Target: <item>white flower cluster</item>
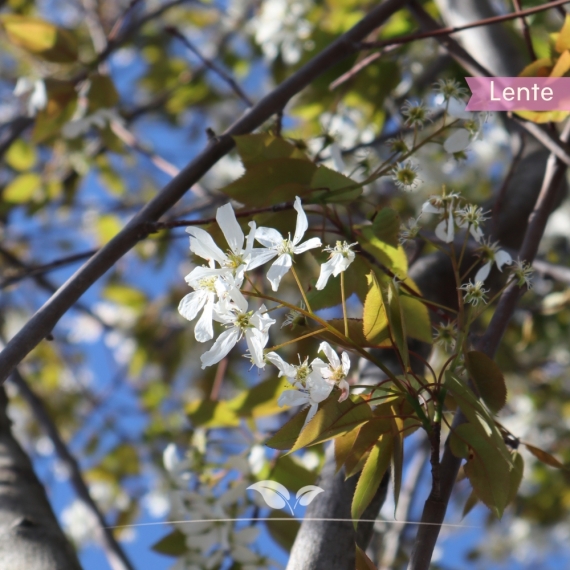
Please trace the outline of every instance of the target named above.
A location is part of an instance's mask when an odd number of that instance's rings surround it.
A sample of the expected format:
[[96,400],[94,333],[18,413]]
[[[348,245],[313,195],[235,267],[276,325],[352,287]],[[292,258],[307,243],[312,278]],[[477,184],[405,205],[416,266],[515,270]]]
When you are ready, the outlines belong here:
[[[184,535],[187,551],[178,560],[171,570],[213,570],[221,567],[229,557],[244,570],[259,570],[269,567],[267,559],[252,548],[252,544],[256,539],[260,528],[253,526],[236,528],[234,519],[239,515],[246,516],[246,496],[247,481],[237,482],[226,490],[220,490],[207,486],[194,475],[203,469],[201,465],[196,465],[191,458],[182,458],[173,442],[164,449],[163,462],[173,486],[169,493],[172,519],[185,522],[177,527]],[[239,460],[239,472],[247,476],[249,470],[246,458],[234,457]],[[235,467],[229,459],[225,467],[229,471]]]
[[[279,400],[280,405],[311,404],[307,422],[315,415],[319,403],[329,396],[335,385],[341,389],[340,402],[348,397],[348,384],[346,380],[351,361],[346,353],[342,353],[342,362],[328,343],[323,342],[319,348],[329,360],[328,364],[316,357],[309,366],[308,360],[298,366],[287,364],[275,352],[263,353],[269,338],[269,329],[277,321],[270,317],[264,304],[252,311],[241,290],[247,272],[275,259],[266,275],[273,291],[277,291],[282,278],[292,267],[294,256],[321,246],[320,238],[303,239],[308,227],[307,217],[302,207],[301,200],[297,197],[294,204],[297,215],[295,234],[284,238],[275,228],[257,227],[253,221],[249,223],[250,231],[246,238],[229,203],[217,210],[216,220],[230,248],[225,252],[218,247],[208,232],[197,227],[190,227],[186,230],[190,235],[190,250],[207,261],[208,265],[196,267],[185,278],[194,291],[185,296],[179,304],[179,313],[188,320],[193,320],[201,313],[195,327],[195,337],[198,342],[206,342],[214,338],[213,321],[219,322],[227,328],[217,338],[211,348],[201,355],[202,369],[221,361],[244,336],[246,341],[250,360],[261,370],[269,361],[294,384],[295,390],[286,391]],[[345,271],[354,260],[353,244],[337,241],[335,246],[323,248],[331,256],[322,266],[316,289],[323,289],[331,276],[336,276]],[[263,248],[253,247],[256,240]]]

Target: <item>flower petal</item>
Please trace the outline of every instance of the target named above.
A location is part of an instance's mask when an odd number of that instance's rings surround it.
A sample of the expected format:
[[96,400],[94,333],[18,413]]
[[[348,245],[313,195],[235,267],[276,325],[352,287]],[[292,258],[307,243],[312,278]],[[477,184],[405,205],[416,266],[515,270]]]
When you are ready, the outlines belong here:
[[196,227],[188,227],[185,231],[191,235],[190,244],[190,250],[197,255],[205,259],[209,260],[213,259],[221,265],[223,265],[227,257],[215,243],[211,236],[203,229]]
[[277,251],[273,249],[266,249],[254,248],[250,253],[250,259],[247,268],[249,270],[256,268],[264,264],[272,259],[278,255]]
[[294,208],[297,212],[297,217],[295,233],[293,239],[293,244],[296,245],[300,242],[304,235],[308,227],[308,220],[306,215],[302,207],[301,201],[299,197],[295,197]]
[[316,413],[318,409],[318,403],[312,403],[310,407],[309,411],[307,415],[302,429],[312,420]]
[[256,329],[246,329],[245,334],[247,344],[252,359],[254,363],[258,368],[263,369],[266,363],[265,362],[263,353],[263,349],[267,341],[268,336],[267,334]]
[[213,330],[213,323],[212,321],[213,317],[214,295],[210,293],[208,301],[205,305],[202,314],[195,327],[195,337],[198,342],[206,342],[212,339],[214,335]]
[[339,387],[341,391],[341,395],[339,398],[338,402],[342,402],[348,398],[349,394],[349,385],[347,381],[343,380],[339,382],[338,387]]
[[341,356],[343,373],[345,376],[349,374],[351,364],[349,356],[347,352],[343,352]]
[[207,294],[203,291],[194,291],[183,297],[180,302],[178,308],[179,313],[185,318],[190,321],[194,319],[205,304],[207,300]]
[[505,265],[510,265],[512,262],[512,258],[510,254],[504,250],[500,250],[496,252],[495,257],[495,262],[499,270],[502,271],[502,266]]
[[471,141],[470,134],[467,129],[460,128],[454,131],[445,141],[443,146],[445,151],[452,154],[463,151],[468,147]]
[[489,261],[480,268],[477,273],[475,277],[475,283],[480,282],[484,282],[487,278],[489,275],[491,269],[492,263],[493,262]]
[[328,342],[324,341],[320,344],[318,352],[324,352],[332,367],[337,368],[341,366],[341,363],[337,353],[333,349]]
[[216,220],[230,248],[234,253],[238,253],[242,251],[245,237],[243,232],[237,221],[233,207],[229,203],[217,209]]
[[299,254],[311,249],[322,246],[320,238],[311,238],[303,243],[294,247],[294,253]]
[[217,363],[223,359],[237,343],[241,335],[241,330],[237,327],[232,327],[221,334],[216,340],[210,350],[201,355],[202,369]]
[[267,278],[271,284],[273,291],[277,291],[281,280],[284,275],[288,272],[292,265],[292,260],[290,254],[281,254],[278,258],[272,265],[269,270],[267,274]]
[[266,360],[276,366],[280,372],[279,377],[285,375],[289,379],[294,379],[296,375],[296,371],[294,367],[288,363],[283,360],[277,353],[272,351],[265,355]]
[[285,405],[290,406],[296,406],[306,404],[309,402],[309,395],[305,393],[298,390],[286,390],[282,392],[278,399],[278,404],[281,408]]
[[255,233],[255,239],[263,245],[268,248],[275,247],[279,245],[283,242],[283,238],[281,234],[276,230],[272,228],[262,227],[258,227]]
[[319,278],[315,286],[317,290],[321,290],[325,288],[329,279],[332,274],[335,267],[336,262],[334,257],[321,265],[321,270]]

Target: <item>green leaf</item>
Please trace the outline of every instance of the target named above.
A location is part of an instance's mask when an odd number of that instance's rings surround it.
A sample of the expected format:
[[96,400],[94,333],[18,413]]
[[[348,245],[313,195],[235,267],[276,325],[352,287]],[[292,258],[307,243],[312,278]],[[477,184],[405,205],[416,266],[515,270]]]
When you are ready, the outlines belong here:
[[398,289],[392,280],[388,280],[386,289],[381,289],[384,305],[386,311],[390,333],[393,342],[397,348],[404,366],[407,369],[410,363],[406,335],[406,329],[399,297]]
[[344,464],[352,449],[361,428],[356,428],[340,436],[337,436],[334,440],[334,447],[336,470],[339,471]]
[[[419,299],[410,295],[404,287],[400,287],[400,302],[408,336],[429,344],[433,344],[432,327],[429,312],[427,306]],[[402,282],[420,296],[421,294],[420,290],[412,279],[408,277]]]
[[196,427],[205,427],[209,428],[218,427],[235,427],[240,425],[240,417],[227,401],[200,400],[196,400],[186,404],[186,411],[192,423]]
[[382,293],[380,286],[374,272],[370,272],[367,278],[369,290],[364,303],[363,314],[363,333],[367,341],[373,344],[377,344],[385,339],[388,325],[388,320],[383,300]]
[[373,415],[369,405],[359,395],[353,395],[342,402],[338,402],[338,392],[333,392],[320,406],[314,417],[300,434],[291,451],[292,452],[310,445],[323,442],[334,437],[348,432],[364,423]]
[[103,214],[97,220],[97,230],[100,245],[106,244],[122,230],[123,225],[119,217],[113,214]]
[[271,448],[281,450],[290,450],[295,444],[303,427],[309,408],[307,407],[292,418],[279,429],[265,444]]
[[58,27],[51,23],[38,18],[11,14],[1,14],[0,21],[11,43],[26,50],[31,53],[48,61],[56,63],[74,63],[77,59],[78,53],[77,40],[71,32]]
[[513,467],[510,473],[510,479],[509,494],[507,502],[507,505],[511,504],[516,498],[524,473],[524,460],[521,454],[514,450],[513,454]]
[[479,500],[475,491],[472,491],[464,505],[462,513],[462,519],[466,517],[477,504]]
[[13,203],[22,204],[30,201],[41,187],[42,179],[37,173],[27,173],[26,174],[22,174],[13,179],[4,189],[2,196],[5,201]]
[[315,193],[315,200],[320,200],[326,203],[350,202],[358,198],[362,192],[362,188],[352,188],[358,183],[340,173],[323,166],[319,166],[313,175],[311,182],[311,188],[316,189],[323,190],[323,193]]
[[[362,467],[372,448],[383,435],[391,433],[391,418],[375,417],[371,419],[358,430],[358,434],[350,451],[345,460],[345,470],[347,478],[352,476],[358,472]],[[392,413],[391,408],[389,413]],[[374,412],[376,416],[376,409]]]
[[[394,513],[395,515],[398,504],[403,473],[403,464],[404,456],[403,445],[404,435],[403,431],[404,427],[404,421],[399,417],[394,417],[391,422],[392,428],[393,452],[392,456],[394,491]],[[398,411],[394,409],[394,414]]]
[[376,215],[373,221],[372,226],[373,231],[376,238],[394,248],[398,248],[399,243],[398,239],[400,228],[400,218],[397,212],[389,208],[382,208]]
[[236,144],[237,150],[244,165],[248,169],[267,160],[283,158],[298,158],[308,160],[301,151],[291,143],[280,137],[276,137],[267,133],[260,133],[258,134],[253,134],[234,136],[233,138]]
[[510,496],[510,488],[512,459],[506,460],[488,438],[483,436],[473,424],[464,424],[456,428],[456,435],[466,443],[472,451],[464,468],[465,473],[469,479],[478,498],[500,518],[501,518]]
[[175,557],[179,557],[183,555],[187,552],[186,539],[185,535],[179,530],[175,530],[164,537],[154,544],[151,548],[154,551],[161,554]]
[[20,171],[25,171],[30,169],[35,165],[37,158],[35,147],[31,145],[23,139],[19,138],[10,146],[5,155],[5,160],[8,165],[15,170]]
[[88,112],[92,113],[97,110],[103,108],[113,108],[119,101],[119,95],[112,79],[109,75],[94,74],[89,78],[90,84],[89,90],[87,94],[88,104]]
[[293,201],[297,195],[301,197],[310,191],[311,178],[317,167],[311,162],[306,160],[289,158],[280,158],[263,161],[246,170],[244,176],[219,190],[228,196],[247,206],[254,207],[260,207]]
[[[393,453],[393,440],[391,435],[385,433],[376,443],[372,449],[364,466],[356,487],[352,503],[351,512],[353,519],[359,519],[366,508],[370,503],[376,492],[385,473],[389,467],[391,458]],[[355,529],[358,522],[354,521]]]
[[381,240],[376,236],[372,225],[358,226],[360,232],[359,243],[363,250],[371,254],[382,264],[392,271],[398,278],[403,279],[406,277],[408,269],[407,257],[403,248],[399,245],[395,247]]
[[465,365],[478,390],[481,397],[491,411],[497,413],[506,404],[507,391],[504,378],[500,369],[494,361],[481,351],[470,351],[465,356]]
[[476,428],[480,435],[490,441],[494,447],[509,464],[511,461],[511,455],[504,442],[503,436],[498,429],[492,417],[483,405],[467,387],[450,373],[445,374],[446,379],[444,385],[472,426]]
[[356,560],[355,570],[378,570],[374,564],[362,549],[355,543],[356,552],[355,556]]
[[283,548],[288,552],[290,551],[300,528],[300,523],[294,518],[283,511],[271,511],[268,518],[273,519],[289,519],[287,520],[270,520],[265,523],[273,539]]
[[283,387],[281,381],[275,378],[271,378],[257,384],[248,390],[243,392],[228,402],[228,406],[234,410],[239,416],[246,417],[259,417],[276,414],[281,410],[277,403],[278,399]]
[[542,462],[550,466],[560,469],[566,469],[565,465],[558,461],[554,456],[543,450],[537,447],[531,445],[527,443],[524,444],[528,451],[536,457]]
[[273,462],[267,462],[265,468],[255,476],[259,481],[263,480],[270,479],[283,485],[292,492],[296,492],[301,488],[305,486],[314,484],[317,476],[316,472],[308,470],[300,461],[297,457],[289,455],[282,455]]

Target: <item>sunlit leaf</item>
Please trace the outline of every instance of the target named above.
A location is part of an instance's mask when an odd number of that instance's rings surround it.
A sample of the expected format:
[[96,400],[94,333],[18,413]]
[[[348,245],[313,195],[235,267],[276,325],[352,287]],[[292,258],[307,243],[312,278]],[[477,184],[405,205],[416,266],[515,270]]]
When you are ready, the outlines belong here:
[[35,164],[37,159],[37,155],[34,147],[24,140],[21,138],[14,141],[5,154],[4,159],[9,166],[15,170],[24,171],[31,169]]
[[6,202],[21,204],[28,202],[33,198],[41,187],[42,179],[37,173],[27,173],[26,174],[22,174],[13,179],[4,189],[2,196]]
[[353,188],[356,182],[340,173],[323,166],[319,166],[313,175],[311,182],[311,188],[323,190],[314,194],[315,200],[320,200],[326,203],[343,202],[349,202],[356,199],[362,192],[362,188]]
[[399,243],[398,239],[400,228],[400,218],[396,211],[389,208],[383,208],[375,215],[372,225],[375,237],[379,240],[394,248],[398,248]]
[[566,15],[563,26],[557,36],[555,44],[555,48],[557,52],[562,54],[566,50],[570,50],[570,15]]
[[381,290],[388,321],[389,328],[391,337],[398,350],[400,357],[405,368],[408,368],[410,363],[407,342],[406,326],[403,315],[398,289],[392,280],[388,280],[386,288]]
[[276,137],[267,133],[252,134],[236,136],[233,137],[239,154],[243,164],[248,169],[267,160],[283,158],[297,158],[302,159],[304,155],[293,144],[280,137]]
[[217,427],[237,427],[240,423],[240,417],[227,401],[197,400],[188,403],[186,406],[186,411],[193,425],[197,427],[206,427],[210,428]]
[[286,423],[270,438],[264,443],[271,448],[281,450],[287,450],[292,448],[295,444],[303,427],[309,409],[308,407],[297,414]]
[[363,333],[367,341],[373,344],[377,344],[379,339],[381,341],[385,340],[388,321],[382,295],[380,286],[374,272],[370,272],[367,278],[369,288],[364,305],[363,312]]
[[554,456],[543,450],[537,447],[531,445],[527,443],[523,443],[530,453],[532,453],[536,457],[542,462],[550,466],[560,469],[566,469],[565,465],[558,461]]

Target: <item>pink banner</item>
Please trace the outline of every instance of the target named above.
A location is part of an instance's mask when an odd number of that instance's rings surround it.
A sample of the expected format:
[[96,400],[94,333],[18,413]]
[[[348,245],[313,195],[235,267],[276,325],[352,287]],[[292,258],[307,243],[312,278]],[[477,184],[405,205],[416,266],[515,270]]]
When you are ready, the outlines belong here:
[[466,111],[547,111],[570,110],[570,78],[534,77],[467,77],[466,80],[472,92],[472,95],[466,107]]

